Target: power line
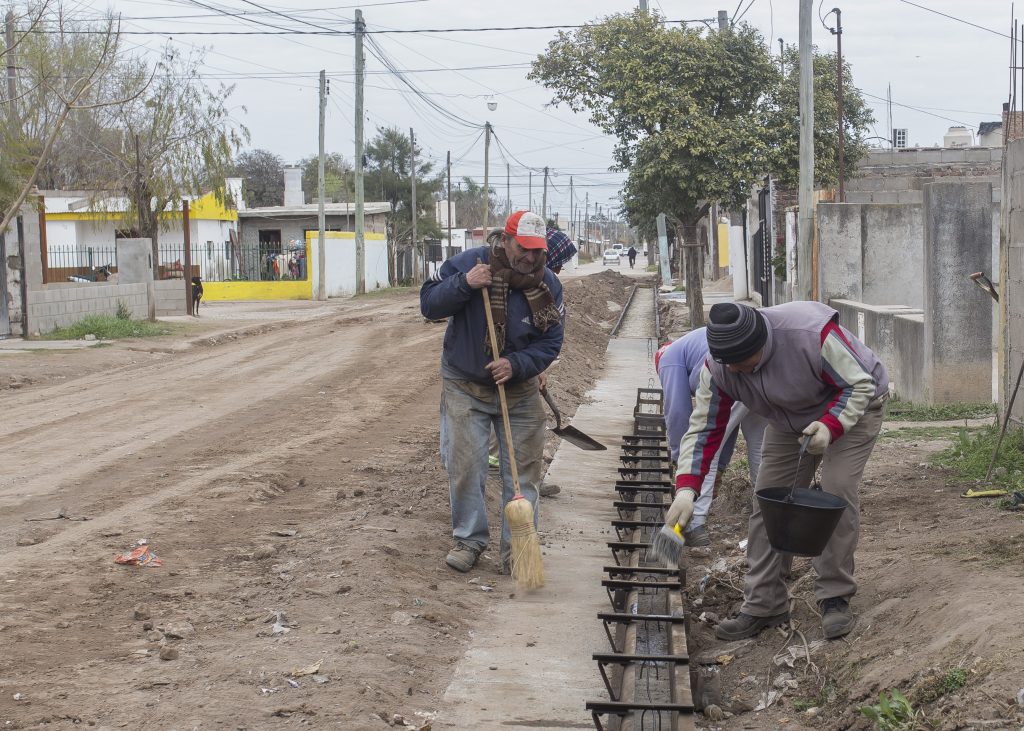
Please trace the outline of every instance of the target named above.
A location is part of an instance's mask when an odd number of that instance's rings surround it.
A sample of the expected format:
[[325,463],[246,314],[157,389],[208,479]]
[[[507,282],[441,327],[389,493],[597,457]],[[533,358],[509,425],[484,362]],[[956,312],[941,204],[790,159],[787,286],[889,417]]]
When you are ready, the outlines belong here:
[[[188,30],[168,32],[164,31],[119,31],[124,35],[156,35],[161,36],[174,35],[223,36],[287,36],[291,35],[332,36],[354,36],[355,30],[337,30],[329,29],[319,30],[285,29],[246,17],[242,20],[267,26],[276,30],[218,31],[200,31]],[[467,28],[385,29],[364,31],[365,36],[391,34],[427,34],[492,32],[579,29],[593,26],[593,24],[566,24],[562,25]],[[101,34],[105,31],[89,29],[67,29],[49,30],[42,28],[35,28],[26,32],[41,34],[85,35]],[[710,22],[716,19],[663,20],[663,24],[683,24],[701,22]]]
[[1006,38],[1011,38],[1011,36],[991,28],[974,23],[948,14],[908,0],[898,0],[906,4],[960,23]]
[[973,129],[977,129],[976,125],[971,125],[956,119],[951,118],[930,112],[923,108],[910,105],[890,100],[886,97],[878,96],[861,91],[860,93],[864,96],[892,104],[892,105],[909,109],[947,121],[953,122],[959,125]]
[[[149,16],[119,16],[123,21],[171,20],[200,19],[224,16],[235,17],[243,17],[253,15],[277,14],[277,11],[268,10],[266,11],[245,11],[204,14]],[[333,10],[359,8],[375,7],[408,4],[428,2],[428,0],[389,0],[385,2],[373,3],[364,3],[357,5],[347,5],[341,6],[298,9],[291,11],[297,14],[319,12],[328,12]]]

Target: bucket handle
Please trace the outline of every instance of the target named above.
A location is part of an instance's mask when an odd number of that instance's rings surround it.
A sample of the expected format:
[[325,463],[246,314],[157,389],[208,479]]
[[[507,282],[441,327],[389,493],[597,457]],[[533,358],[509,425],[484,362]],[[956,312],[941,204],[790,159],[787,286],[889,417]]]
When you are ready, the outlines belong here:
[[[794,499],[794,494],[799,480],[801,463],[810,442],[811,437],[809,435],[800,440],[800,448],[798,456],[798,461],[792,485],[789,493],[786,499],[786,503],[792,503]],[[821,489],[820,485],[816,485],[817,489]]]

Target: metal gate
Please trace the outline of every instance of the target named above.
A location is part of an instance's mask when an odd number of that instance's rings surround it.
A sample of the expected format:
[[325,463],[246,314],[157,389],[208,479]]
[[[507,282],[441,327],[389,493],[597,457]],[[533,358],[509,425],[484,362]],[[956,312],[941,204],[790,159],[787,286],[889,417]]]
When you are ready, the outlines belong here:
[[774,181],[768,175],[764,181],[764,185],[758,194],[759,223],[758,230],[754,233],[753,262],[754,283],[761,297],[761,306],[765,307],[773,305],[773,271],[772,266],[774,234],[773,223]]

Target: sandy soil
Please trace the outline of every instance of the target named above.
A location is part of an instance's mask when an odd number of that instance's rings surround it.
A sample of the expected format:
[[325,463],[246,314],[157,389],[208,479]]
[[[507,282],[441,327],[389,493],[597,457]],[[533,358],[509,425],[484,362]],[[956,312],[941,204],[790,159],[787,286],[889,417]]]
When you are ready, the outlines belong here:
[[[1024,610],[1024,594],[1019,588],[1024,572],[1024,526],[1020,514],[997,510],[992,502],[958,498],[965,486],[927,464],[948,442],[905,439],[896,431],[878,442],[862,487],[862,533],[857,555],[857,573],[860,589],[852,604],[860,619],[853,633],[845,640],[823,643],[812,590],[814,574],[808,559],[796,559],[790,583],[796,634],[770,629],[754,640],[726,644],[713,638],[716,620],[738,610],[744,557],[737,544],[745,536],[749,481],[733,469],[714,507],[715,542],[705,556],[696,556],[688,577],[693,616],[704,618],[692,625],[690,639],[702,661],[719,662],[723,709],[736,715],[715,723],[706,717],[700,727],[723,729],[874,729],[858,708],[878,702],[878,694],[896,687],[907,695],[922,717],[906,729],[1019,729],[1024,723],[1024,711],[1014,700],[1024,683],[1024,638],[1018,624]],[[768,710],[752,712],[770,689],[784,693]],[[949,684],[961,669],[962,689]],[[806,662],[805,640],[812,653]]]
[[[446,477],[437,461],[438,357],[444,326],[424,323],[414,293],[331,303],[332,313],[313,319],[248,325],[230,334],[216,317],[217,335],[195,334],[64,353],[9,355],[0,360],[0,451],[4,456],[0,496],[0,728],[264,728],[291,725],[360,729],[403,725],[424,728],[476,621],[497,597],[443,566],[450,535]],[[562,357],[552,371],[552,389],[565,414],[571,415],[602,364],[607,335],[632,284],[614,272],[566,283],[571,323]],[[113,557],[144,536],[164,563],[160,569],[115,566]],[[497,568],[489,555],[481,566],[485,578]]]

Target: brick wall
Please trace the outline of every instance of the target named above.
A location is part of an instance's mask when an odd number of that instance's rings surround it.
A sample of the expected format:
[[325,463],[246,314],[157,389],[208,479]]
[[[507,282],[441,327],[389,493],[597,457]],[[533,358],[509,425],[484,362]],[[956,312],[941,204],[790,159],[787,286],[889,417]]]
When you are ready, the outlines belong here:
[[146,284],[68,283],[48,285],[28,292],[29,330],[34,333],[47,333],[58,327],[68,326],[90,315],[116,314],[119,302],[125,302],[135,319],[145,319],[148,315]]

